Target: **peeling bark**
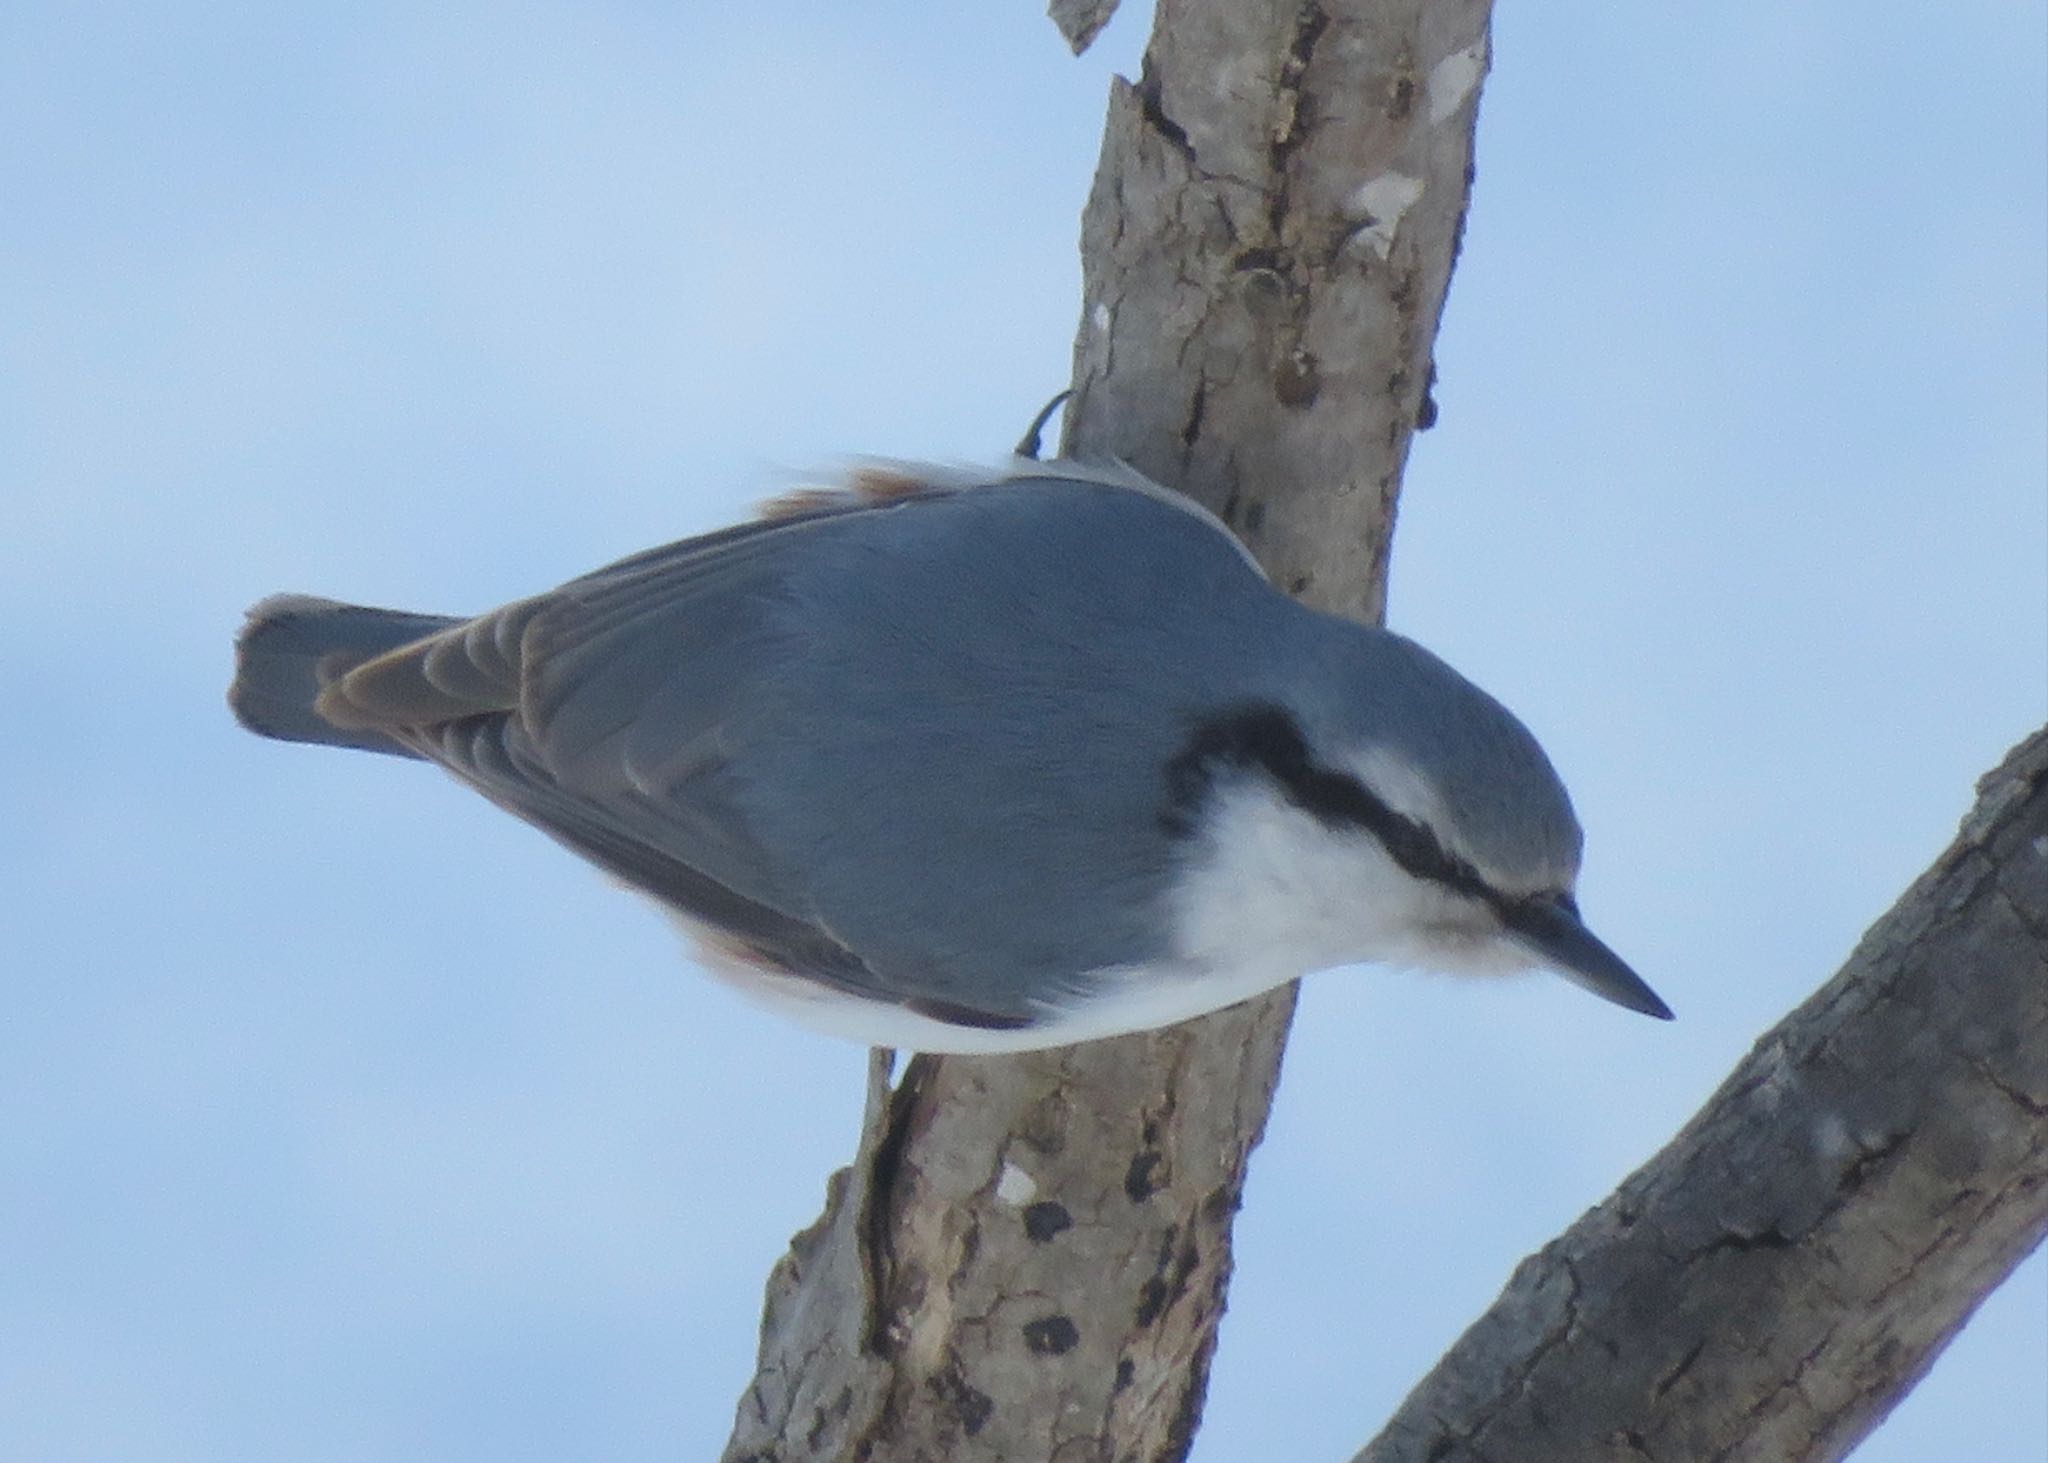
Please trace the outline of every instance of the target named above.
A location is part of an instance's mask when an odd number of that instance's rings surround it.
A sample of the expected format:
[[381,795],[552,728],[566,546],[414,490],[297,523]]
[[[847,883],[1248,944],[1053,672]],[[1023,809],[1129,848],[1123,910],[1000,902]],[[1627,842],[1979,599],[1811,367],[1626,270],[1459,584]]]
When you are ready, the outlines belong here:
[[1431,351],[1469,196],[1473,115],[1487,56],[1486,3],[1239,5],[1164,1],[1140,81],[1113,89],[1104,162],[1082,224],[1086,282],[1069,446],[1116,453],[1217,510],[1283,585],[1321,608],[1371,619],[1381,614],[1395,496],[1412,431],[1433,421]]
[[[1372,618],[1380,613],[1395,491],[1412,430],[1430,414],[1431,347],[1463,219],[1489,8],[1483,0],[1161,1],[1141,81],[1114,86],[1100,170],[1083,222],[1084,304],[1066,448],[1121,457],[1219,510],[1281,584],[1324,608]],[[895,1092],[875,1100],[853,1167],[832,1180],[825,1212],[770,1278],[757,1377],[742,1402],[725,1460],[1170,1460],[1184,1457],[1197,1425],[1230,1270],[1230,1234],[1249,1155],[1264,1126],[1293,1004],[1291,989],[1170,1030],[1015,1058],[913,1058]]]
[[1418,1387],[1356,1463],[1603,1463],[1806,1463],[1843,1457],[1917,1381],[1978,1304],[2048,1233],[2048,729],[2023,742],[1985,781],[1955,843],[1866,935],[1839,974],[1766,1036],[1673,1142],[1598,1207],[1518,1269],[1501,1297]]

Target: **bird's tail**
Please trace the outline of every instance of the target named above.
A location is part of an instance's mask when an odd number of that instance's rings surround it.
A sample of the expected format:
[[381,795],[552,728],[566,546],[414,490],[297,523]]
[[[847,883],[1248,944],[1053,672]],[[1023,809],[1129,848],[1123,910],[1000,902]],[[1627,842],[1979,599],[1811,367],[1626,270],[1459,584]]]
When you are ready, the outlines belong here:
[[405,756],[417,755],[389,735],[374,730],[335,726],[320,715],[314,705],[320,689],[358,664],[461,622],[456,618],[375,609],[309,596],[284,594],[270,597],[252,607],[236,644],[236,676],[227,696],[239,723],[251,731],[275,739],[337,746]]

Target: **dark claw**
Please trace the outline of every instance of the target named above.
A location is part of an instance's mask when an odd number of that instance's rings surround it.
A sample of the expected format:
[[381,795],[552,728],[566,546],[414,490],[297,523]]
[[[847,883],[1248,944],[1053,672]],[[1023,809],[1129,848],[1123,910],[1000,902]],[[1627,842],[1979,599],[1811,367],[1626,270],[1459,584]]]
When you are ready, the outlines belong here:
[[1016,457],[1034,461],[1039,459],[1043,431],[1052,416],[1073,394],[1072,388],[1061,391],[1049,400],[1034,418],[1014,450]]

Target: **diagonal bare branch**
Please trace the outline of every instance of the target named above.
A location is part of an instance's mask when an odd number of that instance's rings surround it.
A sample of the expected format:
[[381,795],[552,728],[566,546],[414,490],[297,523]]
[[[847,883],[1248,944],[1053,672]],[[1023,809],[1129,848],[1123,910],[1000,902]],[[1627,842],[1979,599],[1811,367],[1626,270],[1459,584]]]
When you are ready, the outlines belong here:
[[1841,1458],[1908,1392],[1979,1303],[2048,1233],[2048,729],[2026,740],[1988,777],[1954,844],[1867,934],[1840,973],[1767,1035],[1674,1141],[1601,1205],[1518,1269],[1502,1296],[1416,1389],[1356,1463],[1452,1463],[1512,1459],[1520,1463],[1640,1463],[1647,1459],[1798,1463]]

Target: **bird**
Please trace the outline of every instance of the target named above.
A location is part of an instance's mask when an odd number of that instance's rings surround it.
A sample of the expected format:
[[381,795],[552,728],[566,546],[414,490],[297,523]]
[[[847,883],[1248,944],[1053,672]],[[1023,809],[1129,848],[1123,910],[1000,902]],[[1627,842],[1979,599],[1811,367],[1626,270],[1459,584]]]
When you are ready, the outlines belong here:
[[1019,457],[997,468],[871,462],[768,504],[757,519],[650,550],[475,617],[400,612],[287,593],[257,603],[239,633],[230,704],[241,725],[263,736],[426,760],[662,906],[696,939],[707,970],[808,1026],[880,1048],[937,1053],[1000,1053],[1054,1047],[1176,1024],[1329,968],[1359,966],[1494,976],[1546,968],[1626,1009],[1669,1020],[1668,1006],[1582,920],[1575,895],[1583,837],[1564,785],[1535,738],[1505,707],[1410,638],[1307,607],[1276,588],[1221,519],[1121,462]]

